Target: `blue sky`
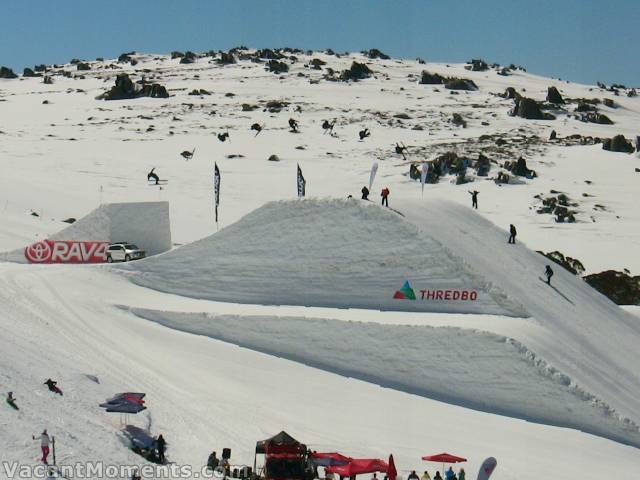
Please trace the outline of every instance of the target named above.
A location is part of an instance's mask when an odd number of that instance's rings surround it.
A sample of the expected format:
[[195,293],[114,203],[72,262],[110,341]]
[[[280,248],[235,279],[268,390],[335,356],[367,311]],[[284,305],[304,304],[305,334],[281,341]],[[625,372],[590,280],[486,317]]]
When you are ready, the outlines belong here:
[[18,70],[39,63],[62,63],[74,58],[114,57],[125,51],[167,53],[172,50],[200,51],[226,49],[242,44],[252,47],[288,46],[309,49],[332,48],[337,51],[356,51],[375,47],[393,56],[409,58],[421,57],[428,61],[463,62],[471,58],[483,58],[490,62],[521,64],[534,73],[588,83],[599,81],[640,85],[640,63],[637,52],[640,41],[640,0],[474,0],[254,0],[200,0],[111,0],[106,2],[91,0],[2,0],[0,12],[0,63]]

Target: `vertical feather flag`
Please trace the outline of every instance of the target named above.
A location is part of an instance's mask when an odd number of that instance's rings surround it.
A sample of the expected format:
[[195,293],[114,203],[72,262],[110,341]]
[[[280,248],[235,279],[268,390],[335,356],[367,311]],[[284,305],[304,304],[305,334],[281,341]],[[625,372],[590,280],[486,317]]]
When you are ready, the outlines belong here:
[[369,184],[369,190],[371,191],[372,186],[378,169],[378,163],[376,162],[374,162],[371,169]]
[[306,181],[298,163],[297,168],[297,187],[298,197],[301,198],[305,196],[306,185]]
[[421,166],[421,175],[422,195],[424,192],[424,188],[426,181],[428,173],[429,168],[429,164],[425,162],[423,162]]
[[214,165],[214,193],[215,213],[215,217],[216,225],[218,222],[218,210],[220,195],[220,184],[221,178],[219,169],[216,162]]

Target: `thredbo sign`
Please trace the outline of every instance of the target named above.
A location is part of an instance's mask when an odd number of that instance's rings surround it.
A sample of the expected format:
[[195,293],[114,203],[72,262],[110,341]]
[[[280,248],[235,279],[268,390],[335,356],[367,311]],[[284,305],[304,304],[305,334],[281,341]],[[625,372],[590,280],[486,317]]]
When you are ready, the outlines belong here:
[[106,253],[109,242],[87,241],[71,241],[46,240],[32,244],[25,248],[25,257],[31,263],[47,264],[64,263],[74,264],[93,263],[102,263],[106,262]]

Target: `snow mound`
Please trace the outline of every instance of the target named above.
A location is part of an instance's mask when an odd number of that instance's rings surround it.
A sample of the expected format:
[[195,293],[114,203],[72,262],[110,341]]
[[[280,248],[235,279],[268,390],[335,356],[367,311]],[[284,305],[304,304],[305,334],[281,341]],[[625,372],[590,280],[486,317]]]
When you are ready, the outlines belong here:
[[608,406],[591,395],[575,389],[570,379],[549,366],[521,343],[500,335],[468,329],[408,325],[404,326],[299,317],[212,315],[196,313],[164,312],[145,309],[130,309],[138,316],[180,331],[209,337],[339,374],[452,404],[536,422],[576,429],[635,446],[640,446],[640,432],[637,425],[619,418]]
[[[138,245],[146,251],[148,255],[154,255],[170,250],[172,246],[170,225],[169,202],[128,202],[126,203],[112,203],[102,205],[74,223],[48,238],[52,240],[103,241],[115,242],[120,241],[130,242]],[[4,260],[25,263],[24,251],[22,249],[3,254]]]
[[[226,302],[432,312],[485,313],[525,317],[526,312],[448,250],[437,238],[438,232],[421,232],[397,213],[360,200],[307,199],[303,200],[271,202],[249,214],[236,223],[215,234],[162,256],[124,267],[138,273],[131,276],[135,283],[162,291],[192,297]],[[414,289],[416,299],[395,299],[394,294],[408,281],[419,288]],[[428,289],[427,297],[440,291],[441,299],[423,298],[420,289]]]

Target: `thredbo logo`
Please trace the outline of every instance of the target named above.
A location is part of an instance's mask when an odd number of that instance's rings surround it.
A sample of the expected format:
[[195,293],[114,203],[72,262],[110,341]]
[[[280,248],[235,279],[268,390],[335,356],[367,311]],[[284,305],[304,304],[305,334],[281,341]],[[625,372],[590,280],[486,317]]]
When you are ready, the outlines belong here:
[[[434,289],[420,289],[420,300],[431,301],[433,300],[438,301],[476,301],[478,297],[478,293],[474,290]],[[416,300],[416,296],[415,292],[408,281],[405,282],[400,290],[396,291],[393,297],[395,299],[412,300]]]
[[106,252],[109,242],[82,241],[63,241],[45,240],[26,247],[25,252],[26,259],[31,263],[49,264],[56,263],[69,263],[73,264],[88,263],[102,263],[106,261]]

